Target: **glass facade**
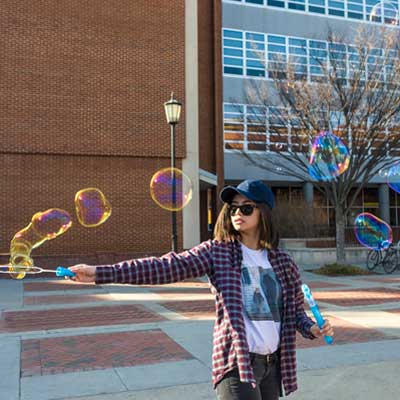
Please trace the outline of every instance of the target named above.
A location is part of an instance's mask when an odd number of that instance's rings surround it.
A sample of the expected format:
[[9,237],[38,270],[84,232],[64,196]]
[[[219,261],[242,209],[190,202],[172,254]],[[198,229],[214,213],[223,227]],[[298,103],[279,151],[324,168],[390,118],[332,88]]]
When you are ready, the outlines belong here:
[[223,71],[226,76],[238,76],[252,78],[276,78],[284,79],[289,66],[296,79],[302,79],[311,82],[321,81],[327,74],[329,68],[335,69],[337,75],[345,84],[357,74],[362,78],[379,82],[391,81],[390,74],[394,67],[399,61],[395,50],[373,48],[368,50],[366,61],[362,66],[360,72],[360,52],[364,49],[358,49],[351,45],[304,38],[227,29],[223,29]]
[[[370,22],[375,24],[398,25],[398,19],[399,1],[391,1],[387,0],[384,2],[377,0],[223,0],[227,3],[241,3],[247,5],[262,7],[266,7],[281,8],[294,11],[307,13],[324,15],[330,17],[335,17]],[[380,8],[378,12],[374,13],[374,9]]]

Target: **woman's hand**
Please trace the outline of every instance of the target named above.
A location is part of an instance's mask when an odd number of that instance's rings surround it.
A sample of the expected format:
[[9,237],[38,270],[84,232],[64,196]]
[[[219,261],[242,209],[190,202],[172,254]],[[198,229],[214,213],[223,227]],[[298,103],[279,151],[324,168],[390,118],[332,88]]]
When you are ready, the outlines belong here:
[[325,319],[325,322],[321,329],[319,328],[317,324],[315,324],[312,326],[311,326],[310,330],[313,335],[318,338],[322,336],[334,336],[334,331],[328,319]]
[[95,282],[96,270],[96,266],[92,266],[84,264],[79,264],[68,268],[77,275],[71,278],[73,281],[89,283]]

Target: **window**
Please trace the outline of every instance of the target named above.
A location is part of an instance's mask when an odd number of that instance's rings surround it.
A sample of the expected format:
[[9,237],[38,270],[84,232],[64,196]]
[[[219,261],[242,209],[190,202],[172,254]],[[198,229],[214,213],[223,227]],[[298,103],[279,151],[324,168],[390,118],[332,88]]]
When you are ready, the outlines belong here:
[[286,76],[286,64],[287,60],[286,55],[286,37],[284,36],[268,35],[268,77],[272,78],[276,77],[283,80]]
[[225,74],[243,75],[243,32],[231,30],[223,29],[223,70]]
[[269,151],[287,151],[289,143],[288,142],[289,137],[288,134],[288,115],[287,110],[281,107],[268,107],[268,119],[269,141]]
[[326,10],[325,6],[326,8],[325,0],[309,0],[308,3],[309,4],[308,8],[309,12],[313,13],[324,14],[325,14]]
[[252,151],[267,151],[267,137],[266,114],[266,108],[262,106],[250,106],[248,105],[246,109],[247,150]]
[[320,14],[335,17],[362,20],[373,23],[391,25],[398,25],[399,13],[398,15],[399,5],[397,0],[305,0],[224,0],[229,3],[238,2],[248,5],[255,5],[263,7],[284,8],[298,12],[306,12]]
[[284,1],[276,0],[267,0],[267,4],[270,6],[274,7],[285,8],[285,4]]
[[345,8],[344,4],[344,0],[328,0],[328,14],[334,16],[344,16],[344,8]]
[[288,7],[289,9],[298,10],[304,11],[305,9],[305,0],[289,0],[288,3]]
[[323,77],[325,73],[327,66],[327,43],[322,41],[310,40],[309,43],[309,53],[310,75],[310,81],[320,81]]
[[354,19],[363,20],[363,0],[348,0],[347,5],[347,14],[348,18]]
[[264,42],[265,40],[263,34],[259,34],[247,32],[246,35],[246,76],[260,76],[265,77],[265,46]]
[[308,59],[307,54],[307,41],[304,39],[289,38],[289,62],[293,69],[295,79],[307,79],[308,72],[307,63]]
[[334,73],[333,76],[340,80],[342,84],[346,84],[347,70],[347,60],[346,45],[342,44],[334,43],[328,43],[329,53],[329,59],[331,71]]
[[376,82],[378,86],[387,85],[387,89],[400,89],[400,83],[392,78],[397,75],[395,66],[399,64],[398,50],[386,50],[375,48],[368,48],[361,45],[352,45],[278,35],[266,35],[262,33],[223,29],[223,66],[224,74],[275,79],[286,79],[288,71],[298,80],[308,80],[312,82],[323,82],[326,78],[329,69],[331,76],[336,78],[338,83],[346,85],[356,80]]
[[232,149],[243,149],[243,145],[245,137],[244,118],[244,106],[239,104],[224,104],[224,139],[225,149],[229,150]]

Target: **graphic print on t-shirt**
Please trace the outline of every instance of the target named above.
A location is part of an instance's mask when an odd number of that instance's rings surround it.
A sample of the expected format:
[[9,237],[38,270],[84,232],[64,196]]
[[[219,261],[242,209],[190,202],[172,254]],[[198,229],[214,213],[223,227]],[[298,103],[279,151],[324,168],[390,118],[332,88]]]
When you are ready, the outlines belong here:
[[262,320],[281,322],[282,296],[280,286],[272,269],[270,268],[266,269],[259,266],[249,266],[244,264],[242,267],[241,274],[244,308],[248,318],[255,321],[264,321]]

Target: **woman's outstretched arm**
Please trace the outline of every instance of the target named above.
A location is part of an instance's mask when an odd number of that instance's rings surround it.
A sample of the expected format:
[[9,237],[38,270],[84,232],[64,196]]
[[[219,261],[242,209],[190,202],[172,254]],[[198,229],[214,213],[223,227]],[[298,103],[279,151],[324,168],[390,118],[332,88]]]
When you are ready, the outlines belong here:
[[171,252],[160,257],[151,257],[124,261],[113,265],[103,266],[92,266],[79,264],[69,268],[77,275],[72,279],[79,282],[94,282],[98,284],[117,283],[138,284],[136,285],[147,284],[151,285],[158,284],[165,284],[180,281],[185,279],[203,276],[210,273],[212,268],[211,241],[206,241],[191,249],[180,253],[175,253]]

